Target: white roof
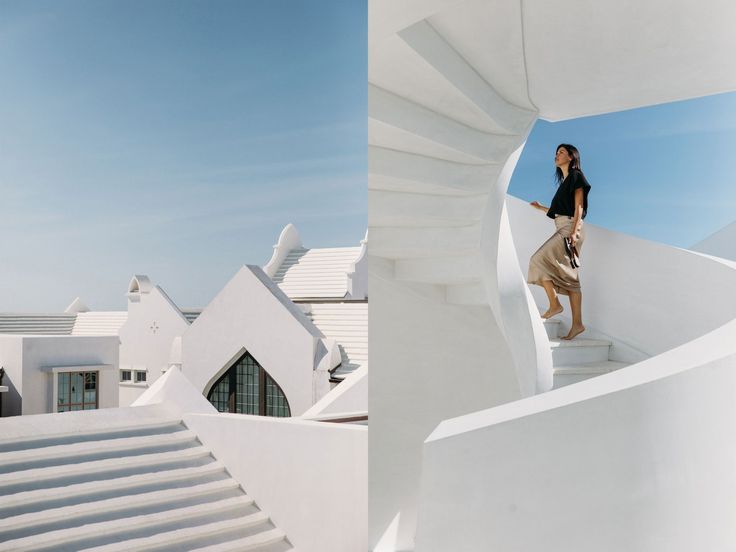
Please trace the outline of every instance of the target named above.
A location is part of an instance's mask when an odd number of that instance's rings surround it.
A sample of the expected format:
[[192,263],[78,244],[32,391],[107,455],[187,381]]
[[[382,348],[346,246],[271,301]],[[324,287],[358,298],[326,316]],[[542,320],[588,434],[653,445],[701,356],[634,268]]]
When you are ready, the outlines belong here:
[[94,311],[92,312],[66,313],[0,313],[0,334],[41,335],[67,335],[90,336],[103,336],[118,335],[120,327],[127,321],[127,311]]
[[100,336],[101,335],[119,335],[119,330],[126,321],[128,313],[125,311],[92,311],[78,313],[73,327],[71,333],[73,335]]
[[318,248],[308,249],[300,247],[291,250],[274,274],[273,280],[290,299],[325,298],[344,298],[348,292],[347,274],[352,271],[352,265],[358,259],[361,249],[356,247]]
[[311,311],[308,315],[314,323],[327,338],[334,339],[339,345],[342,358],[342,363],[333,374],[338,380],[368,363],[368,302],[346,302],[338,303],[330,302],[328,303],[314,303],[310,304]]
[[21,313],[0,313],[0,334],[52,335],[70,335],[75,322],[76,314],[62,313],[39,313],[35,314]]

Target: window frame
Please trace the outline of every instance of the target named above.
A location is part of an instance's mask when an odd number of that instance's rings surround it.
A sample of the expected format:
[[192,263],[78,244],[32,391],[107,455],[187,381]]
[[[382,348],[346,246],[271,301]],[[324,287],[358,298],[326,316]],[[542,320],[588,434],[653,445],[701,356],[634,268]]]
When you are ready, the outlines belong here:
[[[99,409],[100,372],[95,370],[83,371],[78,371],[58,372],[56,376],[57,394],[55,407],[57,412],[67,412]],[[74,396],[73,391],[73,376],[81,375],[82,381],[81,402],[72,402]],[[94,375],[94,403],[88,402],[85,398],[88,384],[87,375]],[[68,391],[69,403],[61,403],[63,394],[62,377],[68,378]],[[74,406],[81,406],[81,408],[73,409]],[[88,406],[93,406],[90,408],[85,408]]]
[[[274,417],[291,417],[291,410],[288,398],[279,384],[248,351],[244,352],[211,386],[206,396],[207,400],[221,412],[236,413]],[[237,399],[238,389],[237,381],[238,367],[249,358],[258,370],[257,378],[258,400],[258,413],[246,412],[238,412],[238,403]],[[228,382],[227,397],[227,410],[220,410],[222,402],[213,397],[214,393],[221,394],[220,384],[226,381]],[[283,399],[283,405],[269,403],[269,386],[273,386]],[[285,408],[285,414],[274,414],[269,412],[278,411]],[[248,388],[245,382],[241,382],[241,387]]]

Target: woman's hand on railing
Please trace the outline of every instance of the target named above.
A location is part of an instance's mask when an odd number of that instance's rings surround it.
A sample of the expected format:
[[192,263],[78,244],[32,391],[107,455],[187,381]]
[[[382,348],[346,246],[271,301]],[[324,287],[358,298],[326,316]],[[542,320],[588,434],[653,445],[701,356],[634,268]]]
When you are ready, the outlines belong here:
[[548,212],[548,208],[542,205],[538,202],[536,201],[532,201],[534,202],[530,202],[530,205],[535,208],[540,210],[546,213]]

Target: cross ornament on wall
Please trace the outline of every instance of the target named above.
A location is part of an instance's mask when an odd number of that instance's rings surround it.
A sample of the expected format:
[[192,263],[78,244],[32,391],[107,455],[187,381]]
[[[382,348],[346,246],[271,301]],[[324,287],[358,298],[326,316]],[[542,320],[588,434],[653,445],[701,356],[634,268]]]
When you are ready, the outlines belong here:
[[150,328],[155,335],[156,333],[159,328],[155,320],[150,327]]

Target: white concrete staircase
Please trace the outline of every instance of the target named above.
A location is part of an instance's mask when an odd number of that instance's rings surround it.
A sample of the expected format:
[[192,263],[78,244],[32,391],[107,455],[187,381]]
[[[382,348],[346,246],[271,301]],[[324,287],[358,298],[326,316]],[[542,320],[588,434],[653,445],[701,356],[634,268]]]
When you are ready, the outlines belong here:
[[[387,64],[379,50],[373,57],[369,81],[369,199],[370,255],[393,260],[396,280],[462,288],[447,294],[448,303],[488,304],[481,282],[481,219],[496,181],[508,157],[523,141],[536,116],[534,109],[517,106],[503,98],[427,21],[421,21],[401,31],[391,45],[392,64]],[[445,92],[446,106],[456,106],[445,110],[429,109],[423,105],[424,98],[414,93],[423,84],[439,87]],[[384,71],[387,66],[405,67],[413,80],[405,80],[401,71]]]
[[227,471],[198,440],[196,435],[176,419],[151,419],[118,429],[49,436],[35,436],[31,439],[0,439],[0,550],[106,551],[187,550],[277,552],[292,550],[283,531],[275,527]]
[[610,349],[612,344],[609,340],[589,339],[582,334],[571,340],[560,340],[561,330],[561,321],[555,317],[544,321],[544,326],[550,341],[553,363],[553,389],[561,387],[620,369],[630,364],[622,362],[609,360]]

